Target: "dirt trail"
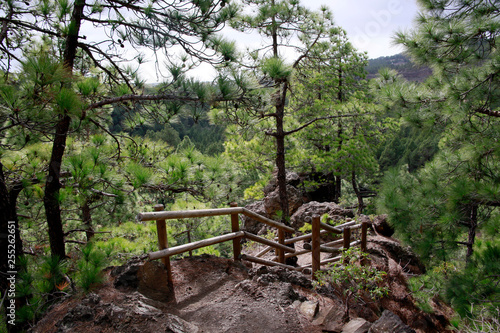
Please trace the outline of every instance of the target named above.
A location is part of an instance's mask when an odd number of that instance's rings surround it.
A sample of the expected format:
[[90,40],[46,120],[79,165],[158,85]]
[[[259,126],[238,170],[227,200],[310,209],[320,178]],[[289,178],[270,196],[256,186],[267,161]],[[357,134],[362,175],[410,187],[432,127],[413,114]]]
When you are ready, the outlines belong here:
[[[240,262],[206,255],[172,261],[172,271],[174,279],[174,294],[170,294],[170,301],[165,297],[166,272],[160,262],[129,261],[126,265],[115,268],[112,272],[120,271],[122,275],[110,274],[108,282],[89,295],[70,298],[54,306],[31,331],[39,333],[57,332],[62,333],[144,332],[209,333],[216,332],[261,333],[275,332],[298,333],[305,332],[316,333],[326,329],[340,332],[344,324],[343,307],[338,298],[328,293],[319,293],[311,287],[311,280],[303,274],[281,268],[249,268]],[[447,332],[448,319],[453,315],[446,306],[437,304],[432,314],[422,312],[416,305],[406,286],[406,273],[420,274],[422,269],[418,261],[395,241],[381,237],[370,237],[368,249],[371,259],[371,265],[386,272],[385,282],[391,290],[390,295],[375,303],[365,303],[352,305],[349,315],[352,319],[360,317],[372,323],[378,320],[384,310],[390,310],[418,332]],[[146,293],[141,286],[141,273],[148,270],[152,279],[147,283],[154,293]],[[302,307],[308,304],[317,304],[311,316]],[[298,259],[301,265],[308,263],[308,255]],[[122,278],[126,283],[117,284]]]
[[204,332],[304,332],[305,326],[309,326],[305,319],[301,323],[300,316],[292,304],[301,296],[289,285],[284,287],[279,284],[270,284],[265,288],[256,288],[250,283],[248,273],[242,264],[234,263],[230,260],[198,257],[194,257],[173,263],[173,270],[175,294],[175,300],[166,305],[166,310],[175,314],[187,321],[196,325]]

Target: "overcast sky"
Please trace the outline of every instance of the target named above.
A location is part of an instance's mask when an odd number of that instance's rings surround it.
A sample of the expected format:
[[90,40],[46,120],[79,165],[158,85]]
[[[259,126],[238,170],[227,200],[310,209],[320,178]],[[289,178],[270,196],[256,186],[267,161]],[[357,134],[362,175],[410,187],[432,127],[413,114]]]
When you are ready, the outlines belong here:
[[412,25],[417,13],[418,7],[415,0],[305,0],[304,3],[314,9],[318,8],[323,4],[329,7],[334,14],[335,22],[347,31],[348,36],[351,41],[358,50],[367,52],[370,58],[392,55],[400,53],[402,49],[392,45],[392,37],[395,31],[409,29]]
[[[392,38],[396,30],[405,30],[411,28],[417,13],[418,8],[415,0],[301,0],[302,4],[314,10],[326,5],[332,10],[336,24],[346,30],[349,39],[359,51],[367,51],[369,58],[393,55],[402,52],[401,47],[392,45]],[[226,31],[227,37],[236,41],[241,52],[248,46],[251,48],[259,46],[260,36],[243,35]],[[215,76],[215,71],[207,66],[202,67],[191,72],[191,76],[201,80],[212,80]],[[152,76],[143,75],[148,82],[155,82],[156,78],[151,64],[151,69],[146,71]]]

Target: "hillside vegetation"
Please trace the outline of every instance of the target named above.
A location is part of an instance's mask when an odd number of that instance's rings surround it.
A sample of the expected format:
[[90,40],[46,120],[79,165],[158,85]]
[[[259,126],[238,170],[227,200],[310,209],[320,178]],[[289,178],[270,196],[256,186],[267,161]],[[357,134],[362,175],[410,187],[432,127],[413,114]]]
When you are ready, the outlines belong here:
[[[404,55],[368,60],[366,54],[355,49],[327,6],[313,12],[295,0],[187,0],[20,1],[0,1],[0,191],[0,258],[2,313],[7,331],[21,331],[31,327],[50,306],[70,294],[89,291],[104,281],[103,267],[156,249],[154,226],[135,223],[135,215],[162,203],[167,211],[254,204],[272,191],[276,200],[272,218],[289,225],[296,208],[295,198],[333,202],[360,215],[386,214],[396,236],[415,251],[426,267],[426,274],[410,280],[425,307],[429,299],[442,299],[457,311],[456,326],[465,327],[481,318],[485,330],[498,314],[500,285],[500,168],[499,54],[496,41],[500,33],[499,8],[493,2],[419,0],[422,12],[411,31],[395,33],[396,42],[404,47]],[[172,222],[168,229],[171,244],[181,244],[227,232],[224,219],[216,217]],[[243,33],[259,34],[262,44],[245,48],[223,35],[226,25]],[[213,66],[218,74],[211,82],[199,82],[189,74],[202,63]],[[142,78],[146,62],[153,65],[160,83],[150,87]],[[205,253],[228,257],[229,246],[205,248]],[[299,175],[291,181],[290,172]]]

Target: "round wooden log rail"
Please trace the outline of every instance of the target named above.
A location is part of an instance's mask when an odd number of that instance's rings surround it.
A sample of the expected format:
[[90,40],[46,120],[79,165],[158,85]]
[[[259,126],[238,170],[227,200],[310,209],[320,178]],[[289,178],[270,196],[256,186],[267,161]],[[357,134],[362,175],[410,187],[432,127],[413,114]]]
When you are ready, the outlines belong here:
[[289,252],[294,253],[295,249],[267,239],[247,232],[242,232],[244,233],[244,237],[257,242],[282,250],[286,252]]
[[[344,249],[361,244],[362,251],[366,251],[367,223],[358,224],[354,221],[350,221],[337,226],[333,226],[320,222],[320,217],[316,215],[311,219],[312,233],[285,240],[284,232],[295,233],[294,229],[284,224],[272,220],[232,203],[230,208],[208,209],[184,211],[163,211],[163,205],[155,205],[155,212],[140,213],[136,217],[138,221],[149,221],[156,220],[159,245],[160,250],[149,254],[150,260],[161,259],[168,266],[170,285],[172,281],[169,257],[173,255],[178,254],[227,241],[233,240],[234,260],[241,259],[261,264],[278,266],[300,271],[307,267],[311,267],[312,278],[315,278],[314,273],[319,270],[321,265],[339,260],[341,256],[320,261],[320,252],[338,253]],[[168,248],[165,219],[177,219],[216,216],[231,215],[231,227],[233,232],[227,234],[174,247]],[[278,242],[273,241],[244,231],[239,231],[239,225],[238,214],[243,214],[253,219],[278,229]],[[276,249],[278,262],[241,254],[240,239],[244,237],[269,246],[256,256],[265,254],[271,248]],[[295,267],[284,264],[284,258],[308,252],[312,252],[312,264],[302,267]],[[326,233],[342,234],[344,238],[325,244],[320,244],[320,236]],[[304,243],[304,251],[297,251],[285,245],[311,238],[311,244]],[[351,242],[351,230],[362,228],[361,240]],[[342,248],[333,248],[328,246],[343,244]]]
[[303,267],[296,267],[269,260],[264,259],[251,256],[250,255],[242,254],[240,259],[252,262],[269,266],[277,266],[287,268],[292,270],[301,271],[302,271]]
[[242,231],[230,233],[220,236],[218,236],[186,244],[169,248],[154,252],[149,253],[149,259],[153,260],[182,253],[193,250],[203,247],[212,245],[227,241],[232,240],[236,238],[244,236],[245,233]]
[[[345,249],[342,247],[338,248],[334,248],[326,246],[326,244],[322,245],[320,245],[320,248],[321,252],[330,253],[336,254],[341,252]],[[350,243],[349,247],[353,247],[361,244],[361,240],[357,240]],[[312,250],[312,245],[309,243],[304,243],[303,249],[308,250],[308,251]]]
[[232,207],[230,208],[207,209],[183,211],[169,211],[147,212],[139,213],[135,219],[139,221],[145,221],[190,218],[237,214],[243,214],[258,221],[290,233],[295,233],[294,229],[282,223],[277,222],[262,216],[243,207]]
[[167,219],[178,219],[187,218],[204,217],[211,216],[228,215],[236,213],[243,213],[244,207],[232,207],[230,208],[206,209],[183,211],[169,211],[147,212],[139,213],[136,218],[139,221],[147,221]]

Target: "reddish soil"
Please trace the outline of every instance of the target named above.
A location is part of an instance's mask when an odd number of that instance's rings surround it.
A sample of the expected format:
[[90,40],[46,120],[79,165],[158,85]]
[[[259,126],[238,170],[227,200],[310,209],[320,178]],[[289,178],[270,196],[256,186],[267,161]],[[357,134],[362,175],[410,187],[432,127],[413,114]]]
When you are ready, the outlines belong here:
[[[168,301],[147,297],[132,288],[114,288],[114,277],[109,276],[108,282],[89,295],[70,298],[54,306],[31,331],[40,333],[57,332],[87,333],[100,332],[247,332],[251,333],[266,332],[322,332],[325,328],[343,324],[342,318],[331,318],[344,307],[335,296],[327,293],[322,294],[310,287],[310,281],[300,273],[291,273],[284,269],[254,269],[249,272],[249,266],[227,259],[208,256],[200,256],[173,261],[174,292]],[[404,253],[398,253],[398,260],[387,248],[399,246],[397,242],[383,245],[385,239],[373,238],[368,247],[373,265],[387,272],[386,282],[391,288],[391,294],[380,302],[367,304],[357,304],[351,307],[350,319],[361,317],[371,322],[376,321],[384,309],[390,310],[418,332],[446,332],[450,310],[436,299],[435,313],[427,314],[418,309],[406,285],[406,275],[418,271],[418,263],[407,261]],[[312,317],[298,309],[307,301],[319,303],[319,312]],[[302,265],[308,258],[298,258]],[[163,281],[157,280],[156,285],[164,285]]]

